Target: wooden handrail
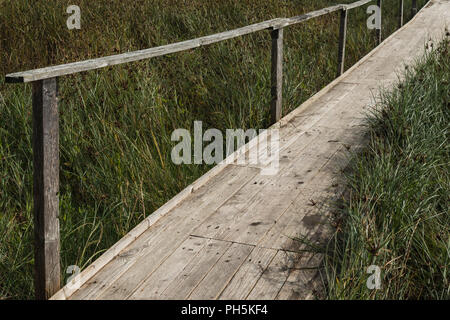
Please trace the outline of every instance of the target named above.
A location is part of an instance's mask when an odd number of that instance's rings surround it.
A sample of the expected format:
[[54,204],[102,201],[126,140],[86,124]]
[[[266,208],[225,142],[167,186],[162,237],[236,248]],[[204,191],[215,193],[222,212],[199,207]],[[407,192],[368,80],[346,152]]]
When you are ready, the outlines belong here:
[[[271,93],[271,122],[277,122],[282,116],[283,43],[283,28],[303,22],[327,14],[337,11],[341,11],[339,38],[338,67],[338,76],[342,74],[344,70],[348,10],[362,6],[376,0],[362,0],[349,4],[341,4],[289,18],[278,18],[215,34],[194,39],[147,49],[77,62],[9,74],[5,78],[6,83],[19,83],[32,82],[33,86],[33,179],[35,251],[35,281],[36,299],[48,299],[60,289],[60,241],[58,211],[59,173],[59,139],[58,116],[58,77],[120,64],[166,55],[191,49],[238,37],[267,29],[271,30],[272,42]],[[403,0],[400,0],[401,13],[398,24],[403,25]],[[413,0],[413,15],[417,12],[416,0]],[[377,40],[381,42],[381,29],[377,29]],[[377,0],[380,7],[382,0]]]
[[188,50],[199,47],[253,33],[267,29],[277,29],[293,25],[327,14],[340,10],[345,9],[349,10],[366,4],[375,0],[362,0],[348,5],[342,4],[326,8],[290,18],[278,18],[254,24],[236,29],[194,39],[170,44],[147,49],[87,60],[54,66],[7,74],[5,78],[5,82],[10,83],[21,83],[30,82],[82,72],[130,62],[142,60]]

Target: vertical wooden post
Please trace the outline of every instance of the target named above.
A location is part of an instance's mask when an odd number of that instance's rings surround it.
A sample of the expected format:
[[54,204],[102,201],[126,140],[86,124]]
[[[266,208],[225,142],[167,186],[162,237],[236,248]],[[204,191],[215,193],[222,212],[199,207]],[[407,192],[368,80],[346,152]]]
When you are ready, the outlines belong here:
[[274,123],[281,119],[282,111],[282,93],[283,71],[283,29],[281,28],[279,29],[275,29],[271,31],[272,43],[272,52],[271,57],[272,61],[271,68],[271,122]]
[[35,257],[35,291],[36,299],[44,300],[49,298],[60,289],[60,248],[58,195],[59,189],[59,131],[58,92],[57,77],[33,82],[33,135],[32,139],[33,149],[33,164],[34,168],[33,177],[34,213]]
[[347,24],[347,20],[348,12],[346,8],[341,9],[340,18],[340,22],[339,41],[338,62],[338,70],[337,75],[338,77],[343,74],[345,65],[345,52],[346,46]]
[[403,26],[404,22],[404,0],[400,0],[399,9],[399,28],[401,28]]
[[379,45],[382,41],[382,0],[377,0],[377,5],[380,9],[380,24],[379,28],[376,29],[376,34],[377,42]]
[[417,0],[412,0],[412,10],[411,15],[414,17],[417,13]]

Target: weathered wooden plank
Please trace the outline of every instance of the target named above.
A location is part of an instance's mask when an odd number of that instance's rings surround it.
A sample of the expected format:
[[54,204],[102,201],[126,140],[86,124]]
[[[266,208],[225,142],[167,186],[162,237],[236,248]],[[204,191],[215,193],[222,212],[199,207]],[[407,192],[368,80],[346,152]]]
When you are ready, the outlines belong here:
[[179,275],[187,265],[197,258],[197,254],[203,249],[208,242],[208,239],[195,237],[188,237],[188,239],[182,243],[166,261],[160,265],[158,269],[147,278],[136,290],[133,294],[129,296],[129,299],[158,299],[162,293],[170,284],[173,279]]
[[334,186],[330,184],[330,186],[322,187],[312,195],[308,201],[303,201],[297,202],[288,210],[287,214],[293,217],[292,219],[282,231],[284,238],[279,238],[274,244],[281,249],[296,252],[301,252],[310,249],[310,244],[317,246],[324,246],[333,231],[332,224],[332,220],[340,202],[339,202],[345,189],[342,185]]
[[345,5],[339,4],[337,5],[326,8],[318,10],[297,16],[289,18],[282,18],[278,20],[274,27],[276,28],[280,28],[293,25],[304,22],[311,19],[324,15],[337,11],[342,9]]
[[[329,89],[328,94],[321,97],[316,100],[316,108],[312,110],[305,109],[303,113],[290,116],[290,120],[283,123],[279,130],[280,139],[279,148],[276,152],[279,152],[279,170],[283,170],[286,165],[293,157],[297,156],[300,151],[311,143],[322,133],[314,129],[319,120],[329,112],[355,88],[356,84],[341,83]],[[271,165],[261,162],[253,166],[261,168],[266,168]],[[258,154],[258,159],[262,158],[263,147],[256,151]],[[248,159],[248,152],[256,152],[253,149],[242,155]],[[270,136],[268,135],[267,140],[270,141]]]
[[338,68],[337,77],[341,76],[344,72],[345,64],[345,52],[346,46],[347,26],[347,22],[348,10],[345,8],[341,10],[340,19],[339,41],[338,58]]
[[[122,298],[119,292],[108,293],[115,281],[135,283],[136,287],[148,274],[156,269],[161,261],[180,245],[183,240],[189,235],[193,228],[214,211],[249,180],[257,174],[258,169],[241,167],[227,166],[222,172],[190,195],[188,201],[184,201],[171,210],[171,214],[163,217],[128,247],[120,252],[110,263],[103,268],[102,272],[91,278],[72,298],[77,299],[95,299],[104,294],[111,298]],[[132,270],[142,265],[141,275],[134,275]],[[129,286],[130,294],[135,289]],[[121,279],[122,275],[126,279]]]
[[234,275],[245,261],[254,248],[253,246],[237,243],[233,243],[212,269],[208,273],[187,298],[191,300],[204,300],[217,299],[220,294]]
[[349,9],[363,5],[370,1],[358,1],[352,4],[346,5],[341,4],[315,11],[302,15],[290,18],[278,18],[223,32],[190,40],[180,42],[147,49],[77,62],[14,73],[6,75],[5,80],[8,83],[23,82],[29,82],[82,72],[135,61],[157,57],[188,50],[199,47],[249,34],[270,28],[276,29],[296,24],[327,14],[337,11],[345,7]]
[[33,167],[34,221],[35,251],[35,293],[37,299],[48,299],[60,289],[60,242],[59,219],[59,203],[58,199],[59,185],[59,122],[58,99],[58,89],[57,78],[52,78],[33,83],[33,135],[32,139],[33,149]]
[[362,1],[358,1],[350,4],[344,5],[343,6],[348,10],[356,8],[364,5],[369,3],[373,1],[374,0],[360,0]]
[[190,294],[194,291],[197,286],[222,257],[232,244],[231,242],[220,241],[216,240],[209,240],[207,245],[198,253],[197,258],[184,268],[184,269],[178,276],[173,279],[171,283],[163,293],[161,298],[166,299],[187,299]]
[[233,221],[226,226],[222,226],[222,231],[215,236],[219,239],[257,245],[271,227],[276,224],[278,219],[290,205],[295,197],[306,189],[299,183],[299,179],[295,177],[281,177],[274,180],[264,188],[258,196],[254,200],[249,202],[246,208],[239,214],[233,214],[233,212],[225,213],[233,216]]
[[308,253],[304,252],[301,256],[300,260],[295,268],[291,272],[283,285],[276,298],[278,300],[312,300],[321,297],[319,290],[323,284],[319,270],[321,260],[322,260],[323,255]]
[[[101,299],[122,299],[133,293],[135,289],[169,257],[172,253],[194,229],[198,225],[206,218],[210,215],[224,202],[252,178],[257,170],[243,167],[230,170],[231,177],[226,180],[217,179],[215,182],[215,187],[210,185],[208,189],[211,192],[193,194],[192,201],[186,202],[171,212],[171,221],[161,221],[164,225],[164,231],[147,245],[144,251],[133,262],[130,267],[115,280],[99,297]],[[121,291],[116,290],[111,286],[121,287]]]
[[[305,233],[305,231],[301,224],[304,217],[308,215],[313,215],[313,211],[317,210],[317,207],[311,205],[311,199],[313,199],[314,191],[310,191],[299,194],[283,215],[278,219],[276,224],[268,231],[258,244],[258,246],[267,248],[288,250],[291,251],[297,251],[291,244],[291,237],[295,236],[297,232]],[[290,227],[293,226],[295,234],[292,234]]]
[[115,55],[55,66],[37,69],[23,72],[14,73],[6,75],[6,82],[29,82],[59,76],[97,69],[115,65],[147,59],[183,51],[241,36],[270,28],[278,24],[278,19],[274,19],[254,24],[244,27],[212,35],[162,46]]
[[250,255],[236,273],[217,299],[226,300],[244,300],[248,295],[261,276],[264,271],[277,253],[277,250],[270,249],[259,247],[253,249]]
[[[294,198],[306,188],[308,188],[308,184],[325,164],[337,151],[341,146],[335,140],[343,134],[344,130],[326,128],[313,140],[309,140],[307,136],[297,138],[292,148],[286,149],[286,163],[281,163],[279,175],[272,177],[262,177],[252,180],[193,231],[193,235],[256,245],[258,242],[284,212]],[[303,139],[307,140],[306,146],[301,144]],[[326,185],[329,181],[321,181]],[[301,145],[298,149],[296,144]]]
[[299,254],[279,250],[271,262],[266,270],[262,274],[260,278],[246,299],[251,300],[274,300],[288,277],[292,267],[295,265],[299,258]]
[[283,28],[275,29],[276,30],[271,31],[272,43],[272,48],[271,59],[272,63],[271,68],[271,114],[272,124],[280,120],[282,113],[282,95],[283,73]]

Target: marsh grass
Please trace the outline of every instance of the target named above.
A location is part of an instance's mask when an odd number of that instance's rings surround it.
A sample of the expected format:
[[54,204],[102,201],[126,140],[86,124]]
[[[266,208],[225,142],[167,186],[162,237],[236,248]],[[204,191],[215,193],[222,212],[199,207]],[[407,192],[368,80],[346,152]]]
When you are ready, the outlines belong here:
[[[171,134],[175,128],[192,129],[194,119],[203,121],[204,129],[265,128],[269,125],[270,83],[270,33],[266,31],[201,48],[153,59],[60,78],[60,205],[62,282],[70,275],[64,274],[68,265],[75,265],[84,268],[129,231],[134,226],[210,168],[204,165],[174,166],[170,159]],[[31,85],[7,85],[3,82],[4,74],[146,48],[193,38],[239,27],[277,17],[290,17],[341,2],[349,3],[354,1],[310,0],[228,0],[214,1],[192,0],[144,0],[126,1],[110,0],[46,1],[2,0],[0,6],[0,299],[33,298],[31,102]],[[294,109],[328,83],[335,77],[337,65],[338,13],[285,29],[284,114]],[[365,7],[350,12],[346,67],[352,65],[375,46],[373,31],[367,30]],[[383,23],[386,37],[397,27],[397,0],[385,1],[384,11],[387,17]],[[71,3],[81,7],[81,30],[67,30],[65,9]],[[412,0],[408,0],[405,12],[408,20]]]
[[[328,298],[333,299],[450,299],[450,209],[449,205],[450,185],[449,167],[450,151],[449,145],[450,131],[450,65],[449,40],[425,55],[415,66],[407,68],[403,79],[393,90],[383,91],[376,109],[367,120],[370,142],[361,154],[355,155],[348,174],[349,196],[336,217],[338,228],[328,246],[325,258],[325,274]],[[381,290],[369,290],[366,285],[369,276],[366,272],[370,264],[381,268]]]

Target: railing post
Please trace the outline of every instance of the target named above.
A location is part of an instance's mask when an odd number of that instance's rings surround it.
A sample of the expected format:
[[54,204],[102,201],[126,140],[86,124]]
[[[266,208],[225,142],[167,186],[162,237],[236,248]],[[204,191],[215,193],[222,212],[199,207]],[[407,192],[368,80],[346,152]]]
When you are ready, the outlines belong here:
[[412,0],[412,11],[411,13],[413,17],[417,14],[417,0]]
[[58,90],[57,77],[33,82],[33,116],[33,135],[32,139],[33,151],[33,186],[34,208],[35,263],[35,291],[36,299],[45,300],[49,298],[60,289],[60,255],[59,205],[58,197],[59,187],[59,125],[58,102]]
[[403,26],[404,22],[404,0],[400,0],[399,15],[399,28],[401,28]]
[[376,34],[377,42],[379,45],[382,41],[382,0],[377,0],[377,5],[380,9],[380,24],[379,28],[376,29]]
[[347,20],[348,12],[346,8],[341,9],[340,18],[340,22],[339,41],[338,62],[338,70],[337,75],[338,77],[343,74],[345,65],[345,52],[346,46],[347,24]]
[[281,119],[282,111],[282,93],[283,71],[283,28],[271,30],[272,43],[271,66],[271,122],[274,123]]

